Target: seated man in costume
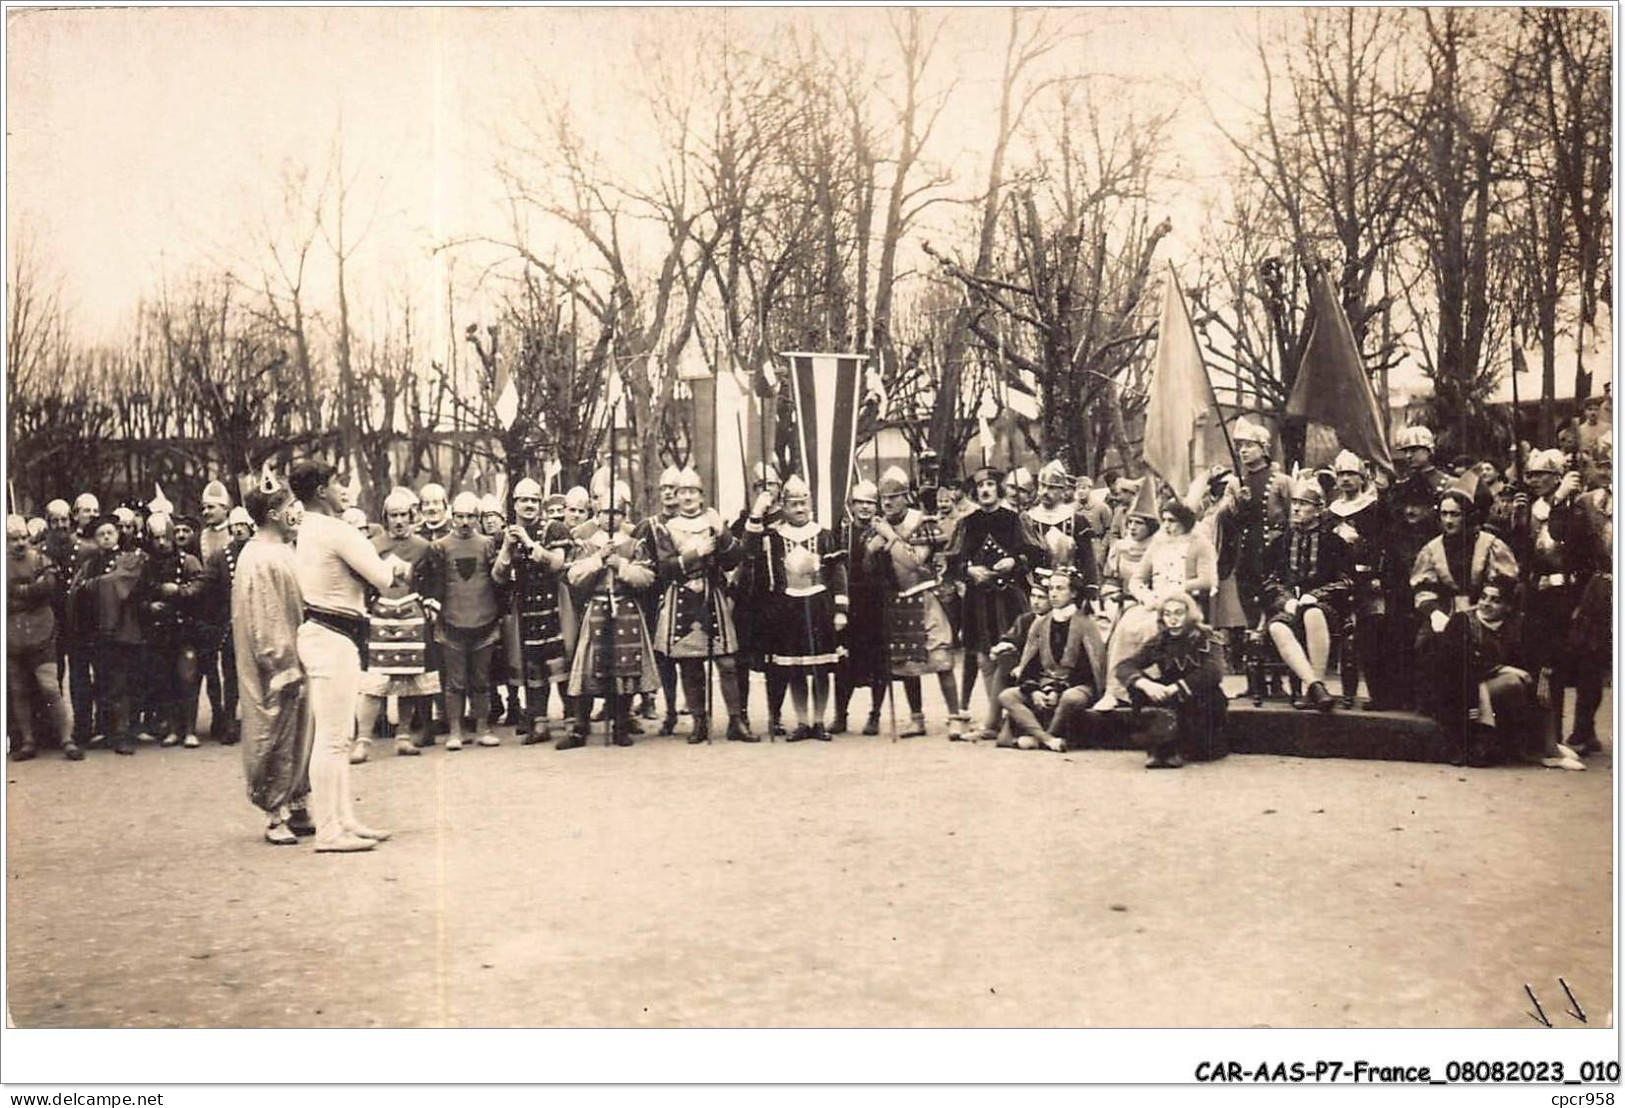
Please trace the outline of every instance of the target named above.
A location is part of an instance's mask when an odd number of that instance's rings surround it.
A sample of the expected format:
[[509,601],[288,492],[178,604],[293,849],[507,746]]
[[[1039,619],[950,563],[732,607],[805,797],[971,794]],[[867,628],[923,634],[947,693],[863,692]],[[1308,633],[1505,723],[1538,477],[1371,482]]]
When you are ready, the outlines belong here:
[[1136,710],[1135,719],[1145,727],[1144,741],[1148,748],[1147,768],[1179,768],[1187,760],[1209,760],[1225,756],[1228,750],[1223,729],[1228,704],[1221,686],[1224,668],[1220,650],[1202,619],[1200,606],[1186,593],[1177,590],[1167,593],[1155,606],[1159,621],[1158,634],[1118,666],[1117,673]]
[[1007,716],[1000,746],[1065,752],[1073,722],[1083,717],[1095,699],[1104,674],[1105,648],[1092,617],[1081,610],[1078,602],[1082,587],[1075,570],[1068,567],[1051,572],[1048,583],[1050,610],[1033,621],[1013,676],[1020,684],[1003,690],[997,697]]
[[1258,597],[1268,615],[1267,632],[1283,662],[1305,686],[1304,697],[1293,701],[1293,707],[1331,711],[1335,701],[1324,683],[1330,658],[1331,638],[1352,589],[1353,556],[1347,543],[1325,524],[1325,493],[1316,479],[1298,480],[1291,491],[1291,525],[1264,549],[1264,581]]

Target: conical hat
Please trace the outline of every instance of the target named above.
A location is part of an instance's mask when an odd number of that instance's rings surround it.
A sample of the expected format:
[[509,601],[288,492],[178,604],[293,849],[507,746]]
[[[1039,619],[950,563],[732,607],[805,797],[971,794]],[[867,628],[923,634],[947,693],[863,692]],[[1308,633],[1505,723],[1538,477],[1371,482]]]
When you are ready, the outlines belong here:
[[1148,476],[1140,480],[1134,499],[1127,514],[1131,518],[1142,518],[1156,521],[1161,517],[1157,500],[1154,480]]

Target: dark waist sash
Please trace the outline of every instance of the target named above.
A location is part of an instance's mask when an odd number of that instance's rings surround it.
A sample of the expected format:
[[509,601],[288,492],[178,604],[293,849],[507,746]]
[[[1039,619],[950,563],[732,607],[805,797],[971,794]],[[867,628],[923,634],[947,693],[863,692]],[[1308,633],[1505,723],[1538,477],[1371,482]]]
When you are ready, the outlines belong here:
[[368,623],[365,618],[345,613],[316,608],[306,608],[305,621],[322,626],[348,638],[356,647],[363,671],[367,668],[367,659]]

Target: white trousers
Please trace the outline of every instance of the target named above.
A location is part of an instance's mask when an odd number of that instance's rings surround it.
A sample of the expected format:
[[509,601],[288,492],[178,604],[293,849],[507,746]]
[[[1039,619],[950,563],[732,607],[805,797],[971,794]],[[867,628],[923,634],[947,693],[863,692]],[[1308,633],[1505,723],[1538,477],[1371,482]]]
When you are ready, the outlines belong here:
[[348,758],[354,730],[361,675],[360,658],[353,641],[327,627],[307,621],[301,624],[297,633],[297,654],[307,676],[309,701],[313,719],[313,744],[310,762],[310,806],[318,843],[333,842],[360,823],[354,813]]

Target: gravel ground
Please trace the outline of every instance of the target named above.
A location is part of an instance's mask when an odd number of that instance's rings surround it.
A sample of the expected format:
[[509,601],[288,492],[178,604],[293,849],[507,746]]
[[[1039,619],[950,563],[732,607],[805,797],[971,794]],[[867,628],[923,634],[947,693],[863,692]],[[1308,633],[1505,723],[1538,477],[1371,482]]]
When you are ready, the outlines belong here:
[[1526,981],[1555,1014],[1562,975],[1598,1024],[1612,1021],[1612,759],[1599,757],[1588,773],[1246,756],[1172,773],[1147,773],[1133,752],[1028,753],[946,742],[939,733],[923,740],[843,737],[829,744],[688,747],[680,737],[567,752],[516,745],[397,759],[386,746],[353,775],[363,820],[397,833],[370,855],[338,856],[266,845],[244,793],[236,748],[142,749],[131,759],[98,752],[76,765],[52,755],[7,768],[9,1007],[17,1026],[1236,1026],[1526,1026]]

